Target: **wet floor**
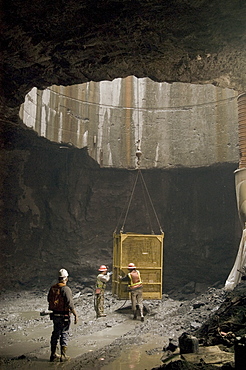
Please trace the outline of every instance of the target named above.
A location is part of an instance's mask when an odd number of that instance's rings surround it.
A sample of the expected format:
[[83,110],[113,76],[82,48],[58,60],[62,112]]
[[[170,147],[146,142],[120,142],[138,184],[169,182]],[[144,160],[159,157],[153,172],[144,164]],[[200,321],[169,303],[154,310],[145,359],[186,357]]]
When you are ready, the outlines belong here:
[[120,357],[119,357],[109,364],[101,367],[102,370],[126,370],[130,369],[139,370],[148,370],[158,366],[162,365],[161,358],[163,354],[163,350],[162,352],[164,338],[157,337],[153,339],[153,335],[151,340],[147,343],[142,345],[137,345],[125,346],[122,350]]
[[[73,361],[66,363],[49,363],[50,348],[49,341],[52,330],[52,322],[48,320],[45,324],[41,323],[34,327],[20,327],[16,330],[0,335],[0,357],[11,359],[9,363],[0,364],[0,368],[4,370],[13,368],[42,370],[58,366],[68,370],[74,366]],[[150,369],[161,364],[161,350],[163,346],[164,338],[153,338],[151,335],[148,339],[148,344],[138,345],[133,345],[130,347],[121,348],[122,355],[107,365],[104,365],[108,358],[99,358],[99,368],[105,370],[123,370],[132,369],[137,370]],[[120,324],[106,328],[89,335],[77,335],[69,340],[68,354],[73,359],[77,359],[83,354],[96,351],[108,345],[118,338],[132,330],[139,323],[129,319]],[[34,320],[39,318],[39,312],[21,312],[17,314],[25,320]],[[71,332],[77,329],[73,323],[71,325]]]

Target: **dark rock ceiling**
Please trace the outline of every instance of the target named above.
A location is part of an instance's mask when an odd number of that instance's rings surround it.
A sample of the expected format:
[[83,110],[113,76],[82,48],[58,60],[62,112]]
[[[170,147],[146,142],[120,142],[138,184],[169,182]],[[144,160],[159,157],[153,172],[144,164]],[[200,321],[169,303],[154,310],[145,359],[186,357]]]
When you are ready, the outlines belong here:
[[5,108],[5,118],[11,111],[17,112],[17,108],[23,101],[25,94],[34,86],[42,89],[53,84],[62,85],[69,85],[92,81],[109,80],[130,75],[141,77],[149,77],[155,81],[197,83],[212,83],[222,87],[227,87],[240,91],[246,91],[246,0],[240,0],[130,0],[41,0],[3,0],[2,13],[2,104]]

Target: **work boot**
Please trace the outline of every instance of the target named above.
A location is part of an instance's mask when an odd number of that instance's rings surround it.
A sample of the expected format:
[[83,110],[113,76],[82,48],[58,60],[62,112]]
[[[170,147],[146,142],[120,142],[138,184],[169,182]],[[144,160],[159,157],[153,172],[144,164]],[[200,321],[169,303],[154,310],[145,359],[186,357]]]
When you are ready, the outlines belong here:
[[134,311],[133,320],[136,320],[137,318],[137,311]]
[[96,316],[98,317],[96,318],[105,317],[108,315],[104,314],[100,314]]
[[60,362],[64,362],[70,360],[70,357],[66,355],[67,347],[68,346],[62,346],[61,349],[61,353]]
[[50,362],[53,362],[59,360],[61,357],[58,353],[54,352],[56,353],[51,353],[50,358]]
[[52,345],[51,349],[50,362],[53,362],[59,359],[60,359],[61,356],[57,353],[56,352],[56,345],[54,348]]
[[144,322],[144,316],[141,316],[141,322]]

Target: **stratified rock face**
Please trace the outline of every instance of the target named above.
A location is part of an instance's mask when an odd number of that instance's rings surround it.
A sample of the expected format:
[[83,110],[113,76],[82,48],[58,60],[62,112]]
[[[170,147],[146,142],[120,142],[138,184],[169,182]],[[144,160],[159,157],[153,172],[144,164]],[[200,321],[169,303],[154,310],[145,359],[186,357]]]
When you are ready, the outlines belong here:
[[109,81],[93,82],[65,87],[61,86],[51,86],[43,91],[33,88],[26,96],[25,103],[21,106],[20,115],[26,125],[35,129],[40,135],[57,142],[69,142],[78,147],[83,147],[87,146],[89,155],[99,163],[101,167],[128,168],[135,168],[137,164],[136,149],[140,149],[142,154],[140,159],[141,167],[146,169],[157,168],[170,168],[179,166],[192,167],[199,167],[211,165],[216,163],[235,162],[239,161],[238,142],[237,92],[229,89],[224,89],[210,85],[195,85],[180,83],[171,84],[154,82],[149,79],[138,79],[132,76],[126,78]]
[[177,0],[173,1],[145,0],[134,1],[128,0],[80,1],[72,0],[68,1],[56,0],[10,1],[4,3],[3,14],[3,32],[4,88],[3,95],[6,104],[15,107],[24,100],[24,95],[33,87],[43,88],[53,85],[69,85],[90,81],[113,80],[114,78],[132,75],[139,77],[148,77],[156,81],[199,83],[212,83],[222,87],[228,87],[242,91],[246,89],[246,51],[245,47],[246,31],[246,5],[244,1]]

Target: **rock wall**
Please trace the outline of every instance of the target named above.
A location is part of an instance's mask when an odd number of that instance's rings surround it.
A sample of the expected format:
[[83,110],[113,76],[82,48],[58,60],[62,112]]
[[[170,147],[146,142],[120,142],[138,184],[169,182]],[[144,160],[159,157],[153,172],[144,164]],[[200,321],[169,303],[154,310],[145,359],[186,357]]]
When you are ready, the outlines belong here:
[[[2,133],[1,200],[5,220],[2,226],[1,257],[1,287],[18,289],[49,285],[54,275],[54,270],[64,267],[68,269],[73,280],[82,285],[93,285],[99,263],[105,263],[112,266],[112,236],[115,228],[121,226],[122,219],[131,194],[136,177],[136,171],[109,169],[100,168],[96,162],[89,157],[86,149],[78,149],[71,146],[62,146],[39,137],[32,130],[5,122]],[[143,175],[161,226],[165,233],[164,248],[164,292],[180,288],[191,282],[199,289],[203,286],[224,282],[233,264],[240,236],[240,230],[236,207],[233,172],[237,167],[236,162],[207,167],[190,169],[185,168],[142,170]],[[125,226],[125,232],[152,232],[148,220],[151,209],[145,205],[142,188],[139,183],[136,188]],[[152,228],[158,233],[158,223],[153,223]]]
[[107,81],[94,82],[66,87],[62,86],[53,86],[43,91],[33,88],[27,95],[25,101],[20,110],[20,115],[26,125],[35,129],[40,135],[57,142],[69,142],[80,148],[87,146],[89,155],[97,161],[101,167],[135,168],[137,159],[135,155],[139,139],[142,152],[141,163],[142,168],[166,168],[178,166],[197,167],[226,162],[235,162],[239,161],[238,144],[237,93],[232,90],[219,88],[211,85],[196,85],[177,83],[171,84],[154,82],[149,79],[140,79],[130,76],[125,79],[117,79],[111,82]]

